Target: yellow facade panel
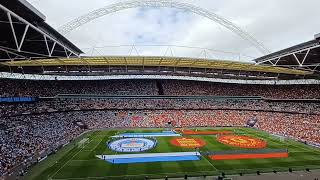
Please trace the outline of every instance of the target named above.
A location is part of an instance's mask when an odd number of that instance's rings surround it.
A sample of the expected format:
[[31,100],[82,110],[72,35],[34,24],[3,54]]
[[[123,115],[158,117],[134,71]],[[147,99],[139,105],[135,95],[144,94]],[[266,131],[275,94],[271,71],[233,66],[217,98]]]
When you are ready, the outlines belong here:
[[1,63],[2,65],[9,66],[74,66],[72,65],[81,66],[86,66],[90,65],[95,66],[104,65],[127,66],[152,66],[175,67],[183,67],[215,69],[224,70],[256,71],[259,72],[268,72],[286,74],[292,74],[303,75],[312,74],[312,72],[300,70],[295,70],[286,68],[270,66],[260,65],[245,63],[214,60],[204,59],[180,58],[172,57],[147,57],[139,56],[135,57],[113,56],[107,56],[105,57],[92,57],[70,58],[44,59],[33,60],[17,61],[9,61]]

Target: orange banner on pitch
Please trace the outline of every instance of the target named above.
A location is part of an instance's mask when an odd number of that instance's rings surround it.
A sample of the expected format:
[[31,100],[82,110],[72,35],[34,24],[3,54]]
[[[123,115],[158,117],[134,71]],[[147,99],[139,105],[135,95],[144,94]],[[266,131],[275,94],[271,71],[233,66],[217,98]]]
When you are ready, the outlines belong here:
[[171,139],[170,143],[173,145],[186,148],[198,148],[202,147],[206,144],[203,140],[196,138],[173,138],[175,139]]
[[213,160],[229,160],[246,159],[259,159],[276,158],[286,158],[288,157],[288,153],[286,152],[282,152],[284,153],[274,153],[256,154],[233,154],[215,155],[210,155],[209,158]]
[[260,139],[247,136],[227,135],[229,136],[221,136],[217,138],[217,141],[223,144],[236,147],[244,148],[257,149],[261,149],[266,147],[266,142]]

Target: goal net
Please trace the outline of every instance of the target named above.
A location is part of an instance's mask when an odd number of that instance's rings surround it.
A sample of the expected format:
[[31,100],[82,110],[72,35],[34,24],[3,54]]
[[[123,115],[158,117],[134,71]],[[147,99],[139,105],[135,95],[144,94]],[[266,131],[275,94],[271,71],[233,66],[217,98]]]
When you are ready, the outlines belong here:
[[89,143],[89,138],[86,138],[82,139],[82,140],[78,142],[78,148],[82,148],[87,144]]

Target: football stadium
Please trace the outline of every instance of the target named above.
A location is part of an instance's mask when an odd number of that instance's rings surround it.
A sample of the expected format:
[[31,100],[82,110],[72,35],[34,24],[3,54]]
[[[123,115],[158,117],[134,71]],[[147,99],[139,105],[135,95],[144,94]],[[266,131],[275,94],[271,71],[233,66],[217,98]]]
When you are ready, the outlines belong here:
[[[0,26],[2,34],[0,44],[0,179],[19,180],[84,180],[107,179],[124,180],[171,179],[177,180],[184,179],[251,180],[258,179],[319,180],[320,174],[320,34],[315,34],[312,39],[273,53],[266,46],[247,31],[211,10],[193,3],[171,0],[134,0],[111,3],[104,7],[85,13],[56,29],[47,23],[46,16],[26,0],[12,0],[0,2]],[[135,45],[129,46],[130,53],[125,55],[103,54],[98,55],[86,53],[68,38],[70,33],[85,24],[106,15],[133,8],[172,8],[190,12],[208,19],[230,31],[254,48],[260,55],[245,62],[235,58],[212,58],[208,56],[174,56],[170,47],[165,51],[172,55],[140,55]],[[200,49],[201,54],[207,54],[209,49]]]

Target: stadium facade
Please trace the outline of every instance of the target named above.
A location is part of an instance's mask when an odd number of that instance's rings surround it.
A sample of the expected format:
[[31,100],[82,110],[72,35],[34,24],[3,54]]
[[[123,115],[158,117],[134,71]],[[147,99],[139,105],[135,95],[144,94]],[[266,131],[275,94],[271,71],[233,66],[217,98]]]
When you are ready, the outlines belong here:
[[[263,84],[318,84],[319,44],[319,37],[313,40],[296,46],[255,59],[251,64],[221,60],[175,57],[146,57],[140,56],[136,57],[116,56],[92,57],[80,57],[82,51],[69,41],[65,37],[48,25],[45,21],[45,16],[38,11],[25,1],[8,1],[1,4],[2,21],[8,23],[3,23],[1,26],[9,36],[3,36],[2,42],[6,42],[1,47],[1,58],[0,69],[2,78],[16,78],[20,79],[25,78],[43,80],[47,79],[66,80],[90,80],[117,79],[124,78],[128,79],[141,78],[146,79],[151,78],[158,79],[161,77],[170,79],[199,80],[217,82],[240,83]],[[126,3],[112,5],[116,7],[124,7],[116,10],[143,6],[160,7],[171,6],[175,8],[184,7],[193,12],[196,7],[185,4],[175,4],[175,2],[158,2],[145,2],[127,3],[132,5],[132,7],[124,6]],[[82,25],[77,22],[87,23],[80,19],[73,23],[69,23],[71,30]],[[101,9],[112,9],[110,6]],[[94,18],[98,18],[102,16],[99,12],[100,16],[94,16]],[[226,20],[220,17],[220,21]],[[109,11],[103,15],[113,12]],[[84,15],[82,18],[88,17]]]

